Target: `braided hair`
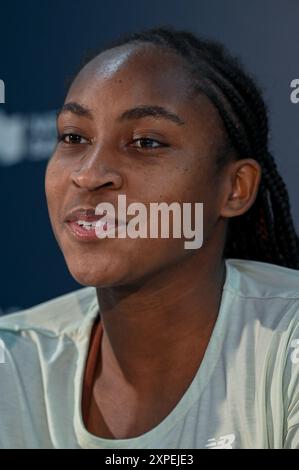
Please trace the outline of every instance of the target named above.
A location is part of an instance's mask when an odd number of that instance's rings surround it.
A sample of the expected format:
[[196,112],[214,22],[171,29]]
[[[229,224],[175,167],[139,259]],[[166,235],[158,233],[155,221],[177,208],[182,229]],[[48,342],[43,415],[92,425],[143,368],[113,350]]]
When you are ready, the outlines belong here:
[[[288,191],[268,147],[268,119],[266,106],[261,93],[254,81],[245,72],[239,60],[228,53],[224,46],[217,42],[200,38],[188,31],[178,31],[171,27],[160,27],[125,35],[97,53],[110,48],[132,43],[147,43],[168,48],[183,58],[191,78],[194,90],[205,94],[216,107],[223,121],[231,147],[235,149],[238,158],[254,158],[261,166],[262,174],[257,196],[254,203],[246,213],[229,219],[223,257],[253,260],[271,263],[299,270],[299,241],[291,215]],[[217,161],[219,168],[226,163],[227,151]]]

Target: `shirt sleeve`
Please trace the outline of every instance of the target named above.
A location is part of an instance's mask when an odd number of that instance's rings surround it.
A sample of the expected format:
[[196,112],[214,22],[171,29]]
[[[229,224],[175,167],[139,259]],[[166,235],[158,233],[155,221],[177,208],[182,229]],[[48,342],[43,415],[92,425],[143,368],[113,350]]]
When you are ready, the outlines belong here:
[[286,449],[299,449],[299,424],[288,429],[287,434],[284,445],[285,450]]
[[283,383],[284,401],[285,427],[284,449],[299,449],[299,322],[298,319],[288,342],[288,346],[286,356],[285,370]]

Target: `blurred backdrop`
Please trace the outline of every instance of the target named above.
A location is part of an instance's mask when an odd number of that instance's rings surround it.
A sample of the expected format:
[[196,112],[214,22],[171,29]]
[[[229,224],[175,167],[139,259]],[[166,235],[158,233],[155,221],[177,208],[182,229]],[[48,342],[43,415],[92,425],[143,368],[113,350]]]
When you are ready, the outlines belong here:
[[66,92],[66,80],[76,72],[86,51],[99,47],[123,33],[160,25],[168,25],[191,30],[204,36],[222,41],[232,53],[241,57],[245,65],[261,86],[270,111],[271,147],[281,172],[288,186],[297,230],[299,229],[299,197],[297,180],[299,171],[299,106],[290,101],[290,82],[299,76],[299,4],[298,0],[189,0],[47,0],[33,1],[2,0],[0,8],[1,21],[0,38],[0,78],[5,82],[5,103],[0,105],[0,159],[1,245],[0,313],[6,313],[31,306],[80,287],[69,274],[50,227],[44,192],[44,177],[46,164],[55,144],[55,113],[62,103]]

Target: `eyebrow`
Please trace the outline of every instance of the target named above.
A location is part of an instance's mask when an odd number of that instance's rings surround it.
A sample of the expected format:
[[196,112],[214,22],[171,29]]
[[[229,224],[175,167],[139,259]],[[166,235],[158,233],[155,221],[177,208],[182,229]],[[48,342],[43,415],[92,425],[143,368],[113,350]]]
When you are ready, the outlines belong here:
[[93,119],[92,113],[87,107],[83,106],[78,103],[74,102],[68,102],[63,105],[57,112],[57,119],[61,114],[70,112],[76,115],[88,118],[89,119]]
[[[117,118],[117,122],[122,122],[126,120],[137,120],[148,116],[156,118],[160,118],[172,121],[173,122],[180,126],[185,124],[185,121],[176,114],[169,110],[161,106],[139,105],[139,106],[126,110]],[[88,118],[89,119],[93,119],[93,116],[91,110],[84,106],[76,102],[70,102],[64,104],[57,112],[57,119],[60,114],[70,112],[79,116]]]
[[186,123],[178,115],[170,111],[163,107],[159,106],[140,105],[136,107],[129,109],[123,112],[117,121],[120,121],[138,119],[149,116],[157,118],[161,118],[169,120],[179,125],[183,125]]

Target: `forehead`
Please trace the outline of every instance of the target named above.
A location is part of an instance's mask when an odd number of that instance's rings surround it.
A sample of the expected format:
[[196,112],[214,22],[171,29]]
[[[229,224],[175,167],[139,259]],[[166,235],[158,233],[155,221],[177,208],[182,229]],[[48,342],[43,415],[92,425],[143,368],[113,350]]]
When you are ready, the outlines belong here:
[[191,81],[184,67],[184,60],[175,53],[164,48],[146,44],[140,45],[127,45],[111,49],[100,54],[83,68],[74,81],[68,94],[67,100],[79,94],[83,99],[101,97],[101,101],[105,97],[119,101],[123,99],[129,101],[159,100],[180,103],[189,96],[191,87]]
[[97,102],[97,100],[112,101],[119,104],[124,101],[134,103],[138,102],[151,101],[157,104],[166,104],[181,105],[189,98],[192,87],[190,78],[184,66],[184,60],[175,53],[164,48],[149,44],[135,45],[128,44],[105,51],[96,57],[81,70],[70,88],[66,101],[80,98],[80,100]]
[[114,48],[103,52],[96,57],[83,68],[74,81],[64,102],[76,102],[91,110],[100,126],[106,119],[115,118],[121,114],[124,110],[141,105],[161,106],[178,115],[186,122],[188,127],[197,132],[200,125],[203,134],[217,131],[223,134],[223,123],[217,110],[211,102],[204,94],[194,93],[194,85],[186,67],[185,59],[167,48],[144,43],[140,45],[131,44]]

